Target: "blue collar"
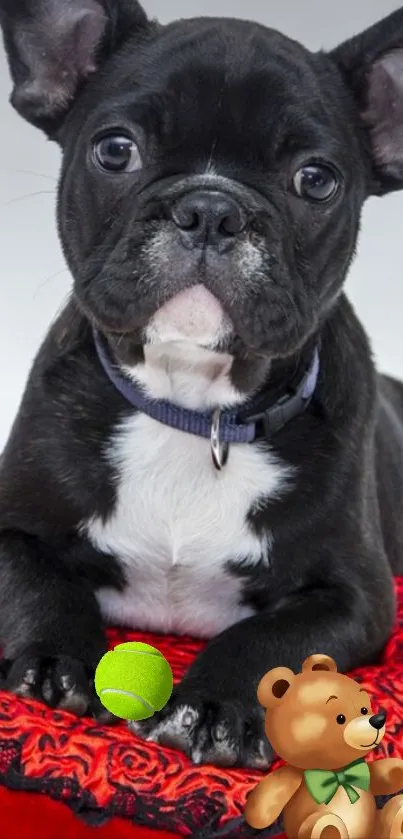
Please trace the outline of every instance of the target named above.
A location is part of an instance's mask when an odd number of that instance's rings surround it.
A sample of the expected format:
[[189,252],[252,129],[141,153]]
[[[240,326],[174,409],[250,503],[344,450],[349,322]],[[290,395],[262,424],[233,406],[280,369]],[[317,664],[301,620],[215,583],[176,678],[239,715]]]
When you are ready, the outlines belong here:
[[[270,439],[290,421],[305,411],[311,400],[316,387],[319,373],[319,351],[315,349],[311,364],[298,384],[291,388],[274,404],[264,410],[254,411],[253,401],[241,409],[248,414],[244,419],[240,420],[239,409],[215,410],[200,412],[181,407],[166,400],[155,399],[146,395],[143,389],[122,373],[121,369],[111,357],[106,341],[98,331],[94,330],[94,340],[99,360],[106,374],[114,386],[126,400],[138,410],[155,420],[177,430],[210,439],[214,464],[219,468],[226,462],[229,443],[250,443],[260,438]],[[262,403],[262,393],[259,397],[260,407]]]

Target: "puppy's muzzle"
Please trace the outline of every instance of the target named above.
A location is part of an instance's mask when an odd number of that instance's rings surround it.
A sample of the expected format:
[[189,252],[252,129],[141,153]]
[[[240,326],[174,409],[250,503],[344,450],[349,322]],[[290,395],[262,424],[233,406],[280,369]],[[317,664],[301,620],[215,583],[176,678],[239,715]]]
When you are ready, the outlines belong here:
[[208,246],[215,248],[221,253],[229,249],[244,230],[247,222],[246,215],[241,206],[235,198],[223,192],[214,190],[202,190],[198,189],[188,193],[180,198],[174,205],[172,209],[172,219],[179,230],[182,244],[189,250]]

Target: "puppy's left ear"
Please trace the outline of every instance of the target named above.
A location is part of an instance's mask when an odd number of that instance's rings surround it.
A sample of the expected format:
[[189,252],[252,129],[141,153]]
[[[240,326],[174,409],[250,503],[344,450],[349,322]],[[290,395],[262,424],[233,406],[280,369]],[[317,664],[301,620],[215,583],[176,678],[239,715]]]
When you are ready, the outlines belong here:
[[373,193],[380,195],[403,188],[403,7],[386,18],[332,51],[329,56],[337,63],[345,82],[352,92],[357,104],[362,126],[367,133],[373,164],[374,178]]
[[24,118],[51,135],[57,130],[83,86],[115,50],[127,39],[151,29],[151,24],[139,3],[134,0],[0,0],[0,23],[14,87],[11,96],[11,103]]

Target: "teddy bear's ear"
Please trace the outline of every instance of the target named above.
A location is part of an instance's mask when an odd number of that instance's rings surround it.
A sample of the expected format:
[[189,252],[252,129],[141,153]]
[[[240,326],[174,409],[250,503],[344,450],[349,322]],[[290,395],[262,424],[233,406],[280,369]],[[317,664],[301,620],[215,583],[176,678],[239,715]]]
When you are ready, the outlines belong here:
[[315,654],[308,657],[304,662],[302,666],[302,672],[312,671],[316,671],[320,670],[322,671],[337,672],[337,666],[334,660],[330,657],[326,655],[322,654]]
[[266,709],[274,707],[280,702],[288,690],[295,677],[293,671],[285,667],[278,667],[271,670],[263,676],[259,684],[257,692],[257,697],[260,704]]

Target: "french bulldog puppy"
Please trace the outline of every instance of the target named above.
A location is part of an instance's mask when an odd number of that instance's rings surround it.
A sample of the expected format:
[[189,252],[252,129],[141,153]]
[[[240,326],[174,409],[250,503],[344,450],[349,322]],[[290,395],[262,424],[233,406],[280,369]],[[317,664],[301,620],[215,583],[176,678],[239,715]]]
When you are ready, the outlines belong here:
[[0,0],[0,17],[13,85],[11,101],[16,110],[62,148],[57,207],[59,234],[72,278],[72,295],[39,349],[0,466],[0,634],[3,687],[21,696],[40,698],[51,706],[106,719],[93,691],[94,669],[106,648],[104,626],[111,623],[137,629],[203,637],[208,642],[162,712],[133,728],[139,735],[182,750],[196,763],[265,767],[271,758],[255,696],[261,675],[279,664],[295,669],[318,648],[335,659],[341,671],[376,660],[390,634],[395,614],[393,575],[403,571],[403,386],[375,372],[367,337],[343,291],[366,198],[403,188],[403,8],[331,52],[314,52],[258,23],[229,19],[197,18],[160,26],[133,0]]

